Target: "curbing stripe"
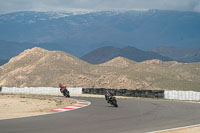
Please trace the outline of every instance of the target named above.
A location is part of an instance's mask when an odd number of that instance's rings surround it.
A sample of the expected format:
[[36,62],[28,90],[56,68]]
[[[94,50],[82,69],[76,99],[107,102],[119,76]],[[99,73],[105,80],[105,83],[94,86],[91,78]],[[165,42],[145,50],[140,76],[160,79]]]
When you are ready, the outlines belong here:
[[85,107],[82,105],[72,105],[75,107]]
[[[66,108],[71,107],[71,109],[66,109],[62,108],[50,110],[52,111],[50,113],[42,114],[34,115],[30,116],[26,116],[18,117],[8,118],[0,119],[0,121],[5,120],[7,120],[19,118],[26,118],[30,117],[39,116],[47,115],[55,113],[59,113],[67,111],[69,111],[81,108],[88,106],[92,103],[91,102],[82,100],[77,100],[76,99],[77,103],[71,106],[64,107]],[[79,102],[84,102],[88,104],[86,105],[80,105]]]
[[90,103],[77,103],[80,105],[88,105]]
[[65,110],[66,109],[70,110],[71,109],[75,109],[73,108],[61,108]]
[[83,100],[77,100],[77,103],[73,105],[65,107],[66,108],[53,109],[52,112],[63,112],[77,109],[85,107],[90,105],[91,103],[91,102]]

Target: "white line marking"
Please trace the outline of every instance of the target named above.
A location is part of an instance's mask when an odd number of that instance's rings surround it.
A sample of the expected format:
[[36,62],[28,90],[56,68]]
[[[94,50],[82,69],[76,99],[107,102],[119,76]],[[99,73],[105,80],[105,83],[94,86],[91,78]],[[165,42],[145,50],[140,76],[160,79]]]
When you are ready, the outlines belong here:
[[200,124],[196,124],[194,125],[186,126],[174,128],[161,130],[157,131],[147,132],[148,133],[155,133],[169,131],[176,130],[188,128],[199,126],[200,126]]

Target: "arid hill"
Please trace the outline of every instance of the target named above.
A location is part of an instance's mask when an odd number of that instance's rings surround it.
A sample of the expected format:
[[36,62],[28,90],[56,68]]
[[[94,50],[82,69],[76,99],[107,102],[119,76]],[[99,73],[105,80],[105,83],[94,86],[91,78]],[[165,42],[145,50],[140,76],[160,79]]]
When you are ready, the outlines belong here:
[[131,65],[135,64],[136,62],[133,61],[123,57],[118,56],[120,57],[117,57],[111,60],[101,64],[98,66],[107,66],[120,68],[124,68],[131,67]]
[[26,50],[17,56],[12,58],[8,63],[0,67],[0,86],[26,87],[33,86],[46,86],[57,87],[58,83],[62,82],[69,87],[97,87],[125,89],[160,89],[193,90],[200,90],[200,63],[190,63],[168,62],[163,62],[159,60],[150,60],[138,63],[122,57],[117,57],[107,62],[102,64],[96,65],[89,64],[75,57],[63,52],[59,51],[49,51],[37,47],[30,49]]
[[87,75],[88,71],[87,66],[88,68],[89,64],[78,59],[66,53],[58,51],[47,51],[47,50],[35,47],[35,48],[30,49],[26,50],[17,56],[13,58],[6,64],[0,67],[0,85],[7,86],[16,86],[20,87],[29,86],[55,86],[60,82],[65,82],[69,84],[73,84],[74,80],[75,77],[83,75]]

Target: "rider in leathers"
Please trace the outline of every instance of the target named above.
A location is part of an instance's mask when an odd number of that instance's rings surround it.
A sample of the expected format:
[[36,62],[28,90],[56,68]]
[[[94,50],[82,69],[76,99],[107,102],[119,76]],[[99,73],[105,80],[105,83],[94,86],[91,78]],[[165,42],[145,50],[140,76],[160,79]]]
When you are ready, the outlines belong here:
[[111,97],[115,95],[108,90],[106,90],[105,98],[108,103],[109,103],[111,98],[113,98]]
[[68,91],[66,87],[67,86],[65,86],[61,83],[59,83],[60,91],[60,92],[64,94],[64,93]]

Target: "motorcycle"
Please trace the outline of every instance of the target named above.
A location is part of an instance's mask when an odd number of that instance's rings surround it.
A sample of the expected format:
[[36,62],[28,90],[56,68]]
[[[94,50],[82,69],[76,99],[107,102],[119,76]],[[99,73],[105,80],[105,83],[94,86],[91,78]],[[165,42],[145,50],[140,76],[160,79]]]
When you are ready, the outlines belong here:
[[60,88],[60,91],[64,96],[69,98],[70,96],[70,94],[68,90],[67,89],[61,90]]
[[108,99],[108,103],[109,103],[115,107],[118,107],[118,104],[116,98],[113,96]]

